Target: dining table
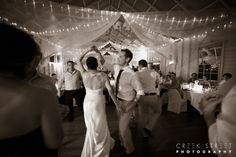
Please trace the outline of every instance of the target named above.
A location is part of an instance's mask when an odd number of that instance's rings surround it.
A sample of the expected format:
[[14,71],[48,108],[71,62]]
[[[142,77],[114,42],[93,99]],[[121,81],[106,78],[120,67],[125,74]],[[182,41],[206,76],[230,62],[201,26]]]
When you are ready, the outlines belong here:
[[200,108],[200,104],[203,98],[210,89],[206,89],[201,86],[203,85],[189,84],[182,84],[181,87],[187,100],[189,100],[192,106],[202,115],[203,113]]

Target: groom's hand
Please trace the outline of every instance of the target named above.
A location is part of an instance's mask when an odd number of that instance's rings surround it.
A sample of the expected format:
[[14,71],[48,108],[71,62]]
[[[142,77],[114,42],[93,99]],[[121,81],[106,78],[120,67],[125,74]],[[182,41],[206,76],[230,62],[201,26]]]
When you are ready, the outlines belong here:
[[117,112],[120,114],[124,113],[124,112],[121,106],[119,105],[120,106],[116,107]]
[[134,109],[137,104],[138,103],[134,101],[130,101],[127,106],[125,112],[129,112]]

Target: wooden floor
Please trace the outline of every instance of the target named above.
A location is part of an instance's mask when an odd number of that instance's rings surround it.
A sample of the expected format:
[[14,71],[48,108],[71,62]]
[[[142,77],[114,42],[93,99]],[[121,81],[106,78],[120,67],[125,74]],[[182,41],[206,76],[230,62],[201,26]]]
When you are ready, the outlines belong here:
[[[141,135],[139,127],[135,126],[135,123],[131,123],[133,138],[135,144],[136,150],[134,156],[137,157],[171,157],[180,156],[178,157],[187,156],[200,156],[215,157],[215,155],[211,153],[202,153],[203,150],[208,150],[206,146],[208,141],[207,134],[207,129],[203,118],[192,106],[188,104],[188,111],[180,114],[177,114],[166,111],[166,107],[164,105],[162,113],[156,124],[156,125],[153,131],[153,137],[148,140],[143,139]],[[83,146],[85,136],[86,128],[84,123],[83,114],[76,108],[76,119],[72,122],[68,122],[65,120],[63,124],[65,135],[64,141],[62,146],[59,151],[59,157],[80,157]],[[107,110],[108,122],[111,134],[113,138],[118,139],[118,131],[117,119],[114,106],[110,105],[107,105]],[[111,157],[120,157],[124,156],[124,151],[120,150],[116,150],[111,152]],[[175,152],[178,150],[180,151],[179,147],[183,147],[184,144],[186,147],[180,150],[187,150],[186,145],[191,147],[189,150],[196,152],[188,154],[186,151],[181,153]],[[201,149],[196,149],[197,145],[200,145]],[[201,154],[197,154],[197,150],[201,150]]]

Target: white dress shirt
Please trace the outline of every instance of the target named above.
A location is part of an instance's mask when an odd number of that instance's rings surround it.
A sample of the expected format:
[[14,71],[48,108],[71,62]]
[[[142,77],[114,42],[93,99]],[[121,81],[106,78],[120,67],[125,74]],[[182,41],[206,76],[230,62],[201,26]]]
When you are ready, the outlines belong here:
[[127,66],[123,68],[124,71],[122,73],[120,77],[118,91],[118,95],[117,93],[118,98],[128,101],[132,101],[135,98],[136,94],[140,95],[144,95],[144,92],[140,81],[136,73],[128,66]]
[[64,77],[65,89],[66,90],[76,90],[81,88],[82,86],[82,78],[80,72],[77,70],[75,70],[71,73],[67,71],[66,72]]
[[158,81],[158,73],[152,70],[150,70],[146,68],[143,68],[137,73],[140,81],[142,85],[143,89],[145,93],[156,93],[156,84]]

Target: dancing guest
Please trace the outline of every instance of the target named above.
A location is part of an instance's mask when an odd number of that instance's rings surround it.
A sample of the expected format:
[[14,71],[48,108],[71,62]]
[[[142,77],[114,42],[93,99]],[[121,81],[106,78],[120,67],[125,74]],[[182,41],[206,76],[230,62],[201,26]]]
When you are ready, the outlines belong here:
[[144,89],[145,95],[144,95],[140,97],[138,109],[139,109],[139,119],[140,125],[143,130],[142,129],[143,135],[143,137],[146,138],[152,137],[152,128],[153,130],[155,124],[161,113],[161,107],[160,98],[157,94],[156,92],[156,88],[155,88],[159,81],[158,78],[157,72],[152,70],[147,69],[147,61],[145,60],[140,60],[138,63],[140,69],[138,73],[138,76]]
[[127,49],[122,49],[120,53],[118,55],[118,62],[120,66],[120,70],[116,79],[116,90],[117,98],[119,101],[124,112],[123,114],[119,114],[119,131],[121,143],[124,146],[126,154],[133,154],[133,153],[135,149],[132,138],[131,132],[129,128],[129,124],[131,117],[133,111],[137,104],[138,100],[139,100],[141,95],[145,95],[141,84],[137,75],[129,66],[129,64],[133,57],[133,55],[131,51]]
[[57,149],[60,145],[63,137],[62,128],[58,112],[56,97],[49,91],[42,88],[37,88],[29,84],[25,79],[33,66],[35,60],[37,60],[37,56],[41,54],[40,49],[36,42],[32,39],[30,35],[12,26],[4,24],[0,24],[0,42],[1,48],[5,51],[0,58],[0,119],[0,157],[57,157]]
[[88,57],[86,61],[87,68],[87,72],[82,65],[82,61],[85,55],[92,50],[96,49],[96,47],[92,47],[92,49],[86,52],[80,56],[78,66],[80,71],[82,75],[83,81],[86,91],[86,95],[84,101],[84,117],[87,130],[84,144],[82,152],[81,157],[109,157],[110,151],[114,146],[114,139],[110,136],[110,132],[108,127],[106,114],[105,109],[105,98],[103,94],[103,88],[107,88],[110,96],[114,102],[118,111],[121,111],[121,109],[116,101],[115,97],[112,90],[108,77],[106,74],[97,70],[98,66],[97,58],[93,57]]
[[73,99],[77,100],[76,101],[76,103],[80,108],[82,113],[83,111],[83,102],[85,93],[83,87],[82,79],[80,71],[76,70],[74,66],[76,64],[72,61],[68,61],[67,64],[67,70],[64,76],[59,85],[59,89],[63,88],[62,87],[62,83],[66,84],[65,85],[65,92],[64,90],[65,98],[65,103],[68,107],[69,108],[69,112],[67,116],[69,122],[73,121],[74,119],[74,114]]

